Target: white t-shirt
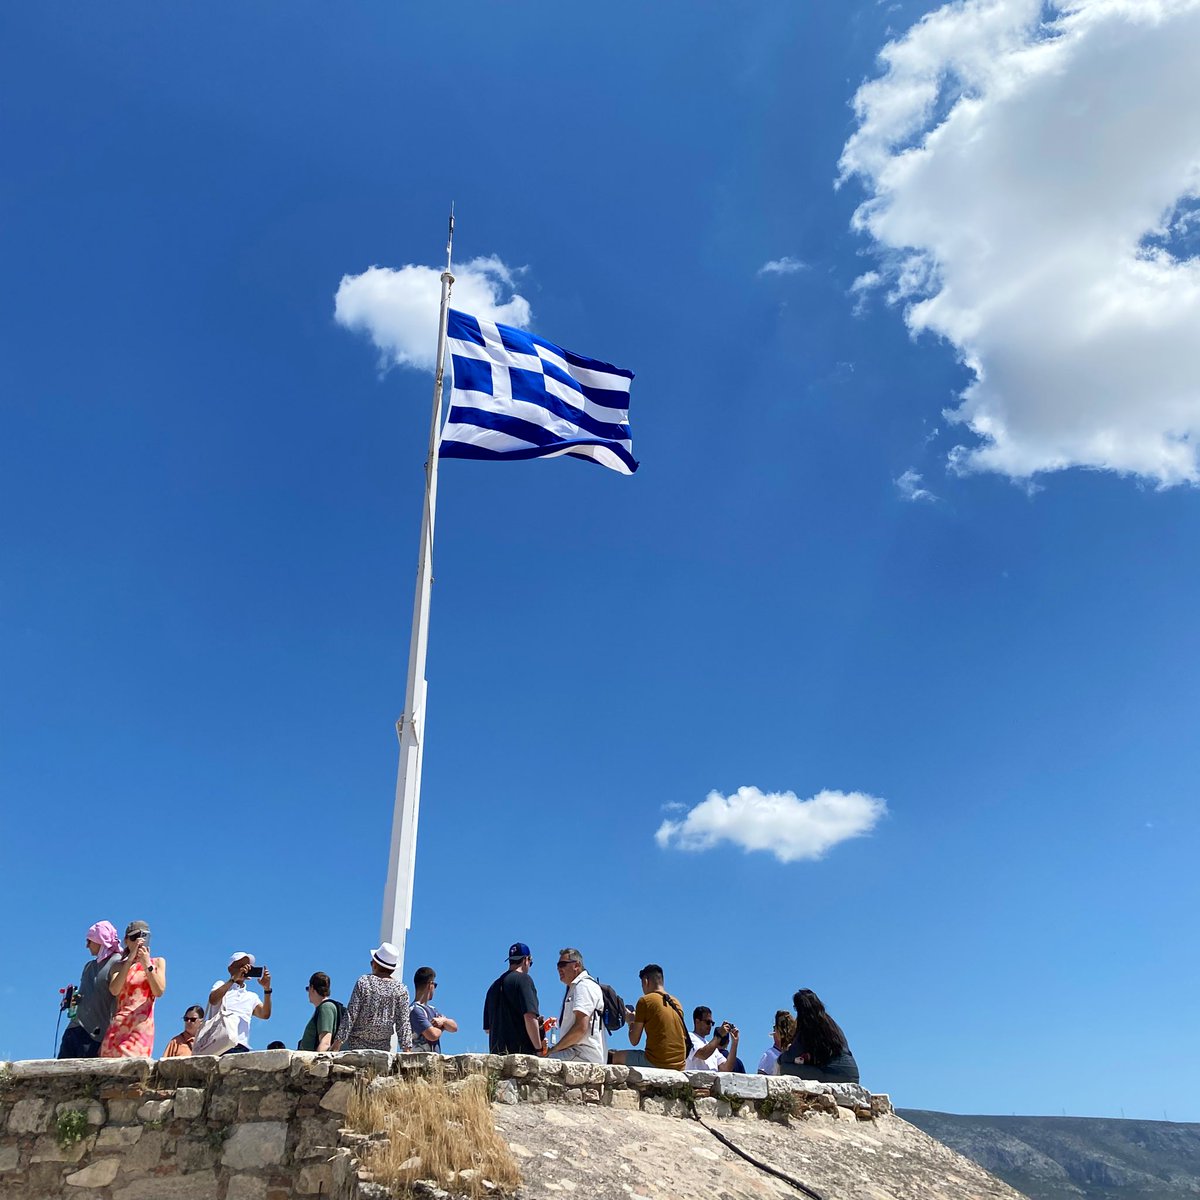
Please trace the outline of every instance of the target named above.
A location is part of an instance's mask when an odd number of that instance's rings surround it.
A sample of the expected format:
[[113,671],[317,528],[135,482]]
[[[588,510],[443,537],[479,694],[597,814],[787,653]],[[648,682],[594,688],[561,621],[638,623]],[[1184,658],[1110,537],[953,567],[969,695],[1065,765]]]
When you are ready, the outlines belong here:
[[698,1058],[696,1052],[706,1044],[706,1040],[693,1031],[689,1031],[691,1051],[684,1067],[685,1071],[717,1071],[724,1062],[726,1057],[719,1048],[714,1047],[707,1059]]
[[772,1045],[763,1053],[757,1068],[757,1074],[770,1075],[778,1074],[777,1063],[782,1050]]
[[574,1026],[576,1012],[582,1012],[589,1028],[587,1036],[564,1051],[582,1061],[604,1064],[607,1060],[606,1032],[602,1019],[604,1003],[603,994],[597,982],[585,973],[580,975],[567,989],[558,1032],[558,1041]]
[[[243,984],[232,984],[226,992],[222,1002],[216,1005],[207,1004],[205,1016],[207,1021],[222,1011],[235,1017],[237,1024],[237,1043],[250,1048],[249,1037],[250,1025],[254,1010],[261,1001],[257,993],[250,990]],[[217,989],[227,983],[228,979],[214,981],[210,991]]]

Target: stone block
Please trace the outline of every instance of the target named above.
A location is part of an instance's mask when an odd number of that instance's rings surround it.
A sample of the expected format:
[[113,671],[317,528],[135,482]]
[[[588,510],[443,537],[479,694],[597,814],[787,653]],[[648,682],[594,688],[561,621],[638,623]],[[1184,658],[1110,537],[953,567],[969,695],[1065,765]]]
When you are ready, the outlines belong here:
[[[338,1065],[369,1070],[381,1075],[393,1073],[394,1057],[390,1052],[378,1050],[350,1050],[335,1053],[334,1059]],[[234,1057],[249,1057],[244,1055]]]
[[503,1056],[501,1064],[501,1072],[505,1077],[518,1079],[527,1077],[535,1070],[538,1060],[535,1056],[523,1054],[511,1054]]
[[246,1091],[239,1094],[237,1113],[237,1120],[242,1122],[256,1118],[258,1114],[260,1095],[255,1091]]
[[811,1096],[828,1094],[829,1085],[818,1081],[808,1081],[788,1076],[764,1076],[767,1082],[768,1096],[800,1095]]
[[839,1106],[851,1108],[871,1108],[871,1094],[864,1088],[857,1084],[845,1083],[830,1083],[826,1085],[829,1094],[833,1095]]
[[666,1101],[659,1097],[651,1095],[646,1095],[641,1100],[640,1106],[642,1112],[655,1115],[665,1115],[666,1109]]
[[353,1092],[353,1084],[347,1080],[340,1080],[332,1084],[320,1101],[320,1107],[325,1110],[338,1113],[343,1115],[347,1112]]
[[511,1105],[517,1103],[519,1098],[517,1083],[512,1079],[503,1079],[498,1082],[496,1089],[495,1102],[499,1104]]
[[694,1102],[696,1111],[699,1116],[706,1119],[727,1118],[731,1115],[731,1106],[727,1101],[713,1097],[699,1097]]
[[520,1084],[518,1090],[521,1097],[525,1102],[537,1104],[546,1103],[549,1097],[548,1089],[544,1084],[536,1083]]
[[306,1164],[297,1172],[294,1191],[297,1195],[329,1194],[332,1188],[332,1169],[329,1163]]
[[605,1105],[619,1110],[636,1111],[639,1107],[639,1095],[637,1091],[629,1089],[615,1089],[605,1093],[604,1101]]
[[160,1087],[171,1088],[182,1085],[193,1086],[203,1086],[217,1075],[220,1061],[217,1056],[204,1055],[200,1056],[186,1056],[159,1060],[155,1073],[155,1081]]
[[141,1102],[135,1099],[123,1099],[121,1100],[110,1100],[107,1105],[108,1113],[108,1125],[114,1125],[133,1124],[136,1120],[136,1114]]
[[398,1052],[394,1057],[393,1067],[398,1073],[408,1075],[415,1073],[426,1074],[443,1066],[442,1056],[433,1053],[421,1051]]
[[629,1066],[628,1071],[628,1082],[640,1090],[658,1090],[685,1085],[689,1082],[685,1072],[647,1067]]
[[337,1118],[327,1119],[308,1118],[299,1123],[299,1135],[294,1155],[297,1161],[315,1157],[329,1157],[338,1144],[338,1130],[340,1122]]
[[34,1142],[30,1163],[78,1163],[90,1149],[92,1142],[90,1138],[78,1140],[66,1146],[61,1146],[54,1135],[43,1135]]
[[569,1087],[564,1090],[562,1099],[565,1104],[572,1105],[579,1105],[583,1103],[583,1091],[582,1087]]
[[15,1081],[53,1080],[57,1082],[68,1080],[85,1080],[99,1084],[109,1081],[144,1081],[150,1072],[151,1060],[142,1058],[93,1058],[95,1059],[29,1060],[11,1063],[11,1078]]
[[628,1076],[629,1068],[623,1065],[614,1064],[605,1066],[604,1070],[605,1078],[605,1083],[609,1085],[624,1085],[628,1080]]
[[167,1139],[165,1134],[158,1130],[145,1129],[142,1137],[122,1156],[122,1163],[127,1174],[150,1171],[157,1166],[161,1160]]
[[290,1066],[292,1051],[285,1050],[266,1050],[224,1055],[219,1058],[218,1071],[223,1076],[237,1072],[286,1072]]
[[139,1141],[143,1133],[143,1127],[139,1125],[129,1126],[108,1126],[102,1129],[97,1136],[96,1145],[96,1150],[121,1149],[128,1148]]
[[123,1186],[112,1189],[112,1200],[217,1200],[218,1194],[217,1175],[213,1172],[201,1172],[186,1175],[158,1176],[133,1180]]
[[169,1118],[173,1108],[173,1100],[168,1098],[146,1101],[140,1106],[137,1113],[139,1120],[150,1123],[163,1122]]
[[0,1147],[0,1174],[16,1171],[19,1167],[20,1161],[20,1152],[18,1147],[14,1145]]
[[267,1181],[261,1177],[246,1175],[237,1175],[230,1179],[226,1196],[226,1200],[265,1200],[267,1193]]
[[17,1101],[10,1112],[8,1122],[8,1130],[10,1134],[25,1134],[45,1132],[52,1124],[53,1105],[49,1100],[37,1098],[26,1098]]
[[113,1182],[120,1166],[120,1160],[114,1156],[97,1160],[81,1170],[67,1175],[65,1179],[66,1184],[73,1187],[98,1189],[106,1187]]
[[764,1099],[768,1096],[767,1076],[745,1075],[734,1073],[718,1073],[718,1089],[721,1096],[731,1096],[743,1099]]
[[873,1094],[871,1097],[871,1105],[872,1113],[877,1117],[894,1113],[894,1109],[890,1100],[890,1096],[886,1094]]
[[218,1161],[218,1150],[209,1137],[205,1136],[203,1140],[195,1140],[188,1138],[181,1138],[176,1145],[175,1164],[182,1173],[196,1172],[216,1168]]
[[295,1111],[297,1101],[296,1097],[284,1091],[272,1091],[263,1096],[259,1104],[259,1116],[268,1119],[291,1118]]
[[565,1087],[572,1087],[603,1084],[604,1080],[604,1066],[599,1064],[583,1062],[563,1061],[563,1082]]
[[286,1122],[264,1121],[237,1125],[224,1145],[221,1160],[223,1165],[235,1170],[257,1169],[281,1163],[285,1155],[288,1128]]
[[531,1079],[535,1075],[546,1080],[561,1078],[563,1065],[562,1061],[557,1059],[536,1057],[530,1056],[533,1064],[530,1074]]
[[292,1059],[289,1071],[289,1077],[294,1079],[305,1078],[327,1078],[330,1073],[332,1063],[328,1053],[308,1052],[297,1051],[292,1053]]
[[710,1071],[684,1071],[694,1089],[706,1089],[713,1092],[717,1090],[719,1073]]
[[203,1088],[187,1087],[181,1087],[176,1090],[174,1099],[175,1103],[174,1112],[176,1117],[185,1120],[192,1120],[200,1117],[204,1111],[205,1092]]
[[105,1108],[100,1102],[94,1100],[80,1099],[60,1103],[55,1108],[56,1117],[68,1112],[79,1111],[85,1113],[87,1124],[91,1126],[99,1126],[105,1123]]

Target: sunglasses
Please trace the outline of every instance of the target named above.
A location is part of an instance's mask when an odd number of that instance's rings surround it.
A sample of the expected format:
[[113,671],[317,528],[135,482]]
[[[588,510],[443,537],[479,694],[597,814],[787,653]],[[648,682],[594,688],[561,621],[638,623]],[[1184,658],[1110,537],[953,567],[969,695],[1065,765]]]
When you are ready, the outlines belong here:
[[184,1019],[185,1023],[200,1021],[203,1019],[199,1016],[186,1016]]

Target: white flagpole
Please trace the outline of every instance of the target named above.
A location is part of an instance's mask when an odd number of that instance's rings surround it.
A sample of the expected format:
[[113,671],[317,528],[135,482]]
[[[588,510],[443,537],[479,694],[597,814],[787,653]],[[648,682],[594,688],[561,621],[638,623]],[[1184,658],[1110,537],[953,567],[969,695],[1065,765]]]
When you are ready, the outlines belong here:
[[404,713],[397,722],[400,750],[387,881],[383,906],[381,940],[395,944],[399,952],[398,977],[403,977],[406,932],[410,928],[419,808],[427,686],[425,675],[432,576],[432,557],[443,390],[443,376],[450,292],[454,279],[451,268],[454,216],[450,213],[446,268],[441,276],[441,300],[428,457],[425,464],[426,479]]

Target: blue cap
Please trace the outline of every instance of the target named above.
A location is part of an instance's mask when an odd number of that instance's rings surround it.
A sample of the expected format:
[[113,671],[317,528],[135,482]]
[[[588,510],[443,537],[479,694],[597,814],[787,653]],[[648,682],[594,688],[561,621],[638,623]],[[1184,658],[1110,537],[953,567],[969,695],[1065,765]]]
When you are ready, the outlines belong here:
[[526,944],[519,942],[511,944],[508,953],[508,957],[510,961],[528,957],[532,957],[530,949]]

